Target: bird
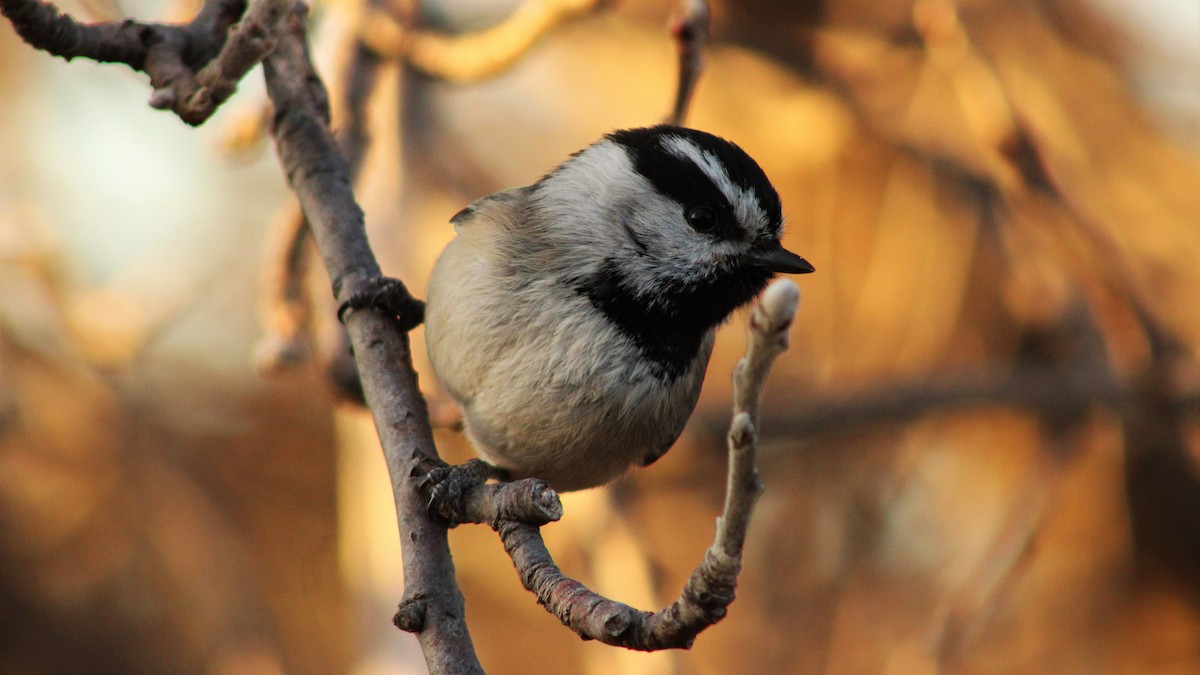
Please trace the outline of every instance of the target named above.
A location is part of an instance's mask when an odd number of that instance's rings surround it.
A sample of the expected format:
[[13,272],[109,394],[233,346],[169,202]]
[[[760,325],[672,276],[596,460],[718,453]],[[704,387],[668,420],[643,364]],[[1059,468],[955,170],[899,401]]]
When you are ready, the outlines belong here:
[[750,302],[777,273],[803,274],[815,271],[810,262],[781,246],[782,208],[779,195],[759,165],[735,143],[704,131],[668,125],[616,130],[576,153],[534,183],[478,199],[450,219],[457,233],[436,260],[427,288],[425,326],[427,352],[436,380],[462,410],[465,430],[481,459],[507,479],[538,478],[561,493],[610,483],[636,465],[647,466],[662,456],[677,440],[696,405],[718,327],[738,308]]

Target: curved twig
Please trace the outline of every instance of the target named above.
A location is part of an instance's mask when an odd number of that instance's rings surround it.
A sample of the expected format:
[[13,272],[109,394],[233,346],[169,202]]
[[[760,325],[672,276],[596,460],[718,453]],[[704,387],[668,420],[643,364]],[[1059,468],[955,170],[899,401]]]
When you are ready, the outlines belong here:
[[[798,306],[799,292],[791,280],[778,280],[770,286],[749,314],[750,339],[747,352],[734,371],[734,411],[728,435],[729,461],[726,498],[713,543],[673,604],[653,614],[603,597],[562,573],[547,550],[538,527],[541,523],[494,517],[495,511],[467,513],[460,522],[488,523],[497,531],[524,584],[551,613],[580,636],[616,646],[645,651],[690,647],[699,633],[724,617],[733,598],[742,565],[741,555],[753,507],[762,490],[756,467],[757,437],[756,424],[760,395],[774,359],[787,348],[787,334]],[[546,500],[546,492],[533,492],[536,485],[511,490]]]

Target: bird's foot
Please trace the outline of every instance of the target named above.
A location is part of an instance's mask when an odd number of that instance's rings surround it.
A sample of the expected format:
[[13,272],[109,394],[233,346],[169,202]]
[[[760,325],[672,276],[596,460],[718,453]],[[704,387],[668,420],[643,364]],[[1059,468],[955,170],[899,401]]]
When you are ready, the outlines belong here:
[[351,311],[366,308],[378,308],[396,317],[403,330],[408,332],[424,321],[424,303],[411,295],[403,283],[398,279],[382,276],[376,276],[363,281],[338,308],[337,317],[343,324]]
[[428,496],[427,508],[431,516],[451,524],[464,522],[464,498],[467,494],[485,483],[491,478],[507,479],[507,471],[479,459],[474,459],[459,465],[444,465],[431,469],[425,478],[421,488]]

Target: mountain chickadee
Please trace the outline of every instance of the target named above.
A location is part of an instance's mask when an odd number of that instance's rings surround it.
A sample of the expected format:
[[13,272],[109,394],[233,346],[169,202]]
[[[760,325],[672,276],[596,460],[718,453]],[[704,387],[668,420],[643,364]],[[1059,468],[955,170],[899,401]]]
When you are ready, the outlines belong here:
[[428,287],[425,321],[429,357],[437,378],[463,410],[466,428],[481,457],[514,478],[536,476],[561,492],[603,485],[636,464],[647,465],[662,456],[679,436],[697,401],[718,326],[735,310],[761,292],[775,272],[809,273],[811,264],[780,246],[781,206],[778,195],[757,163],[736,145],[706,132],[665,125],[614,132],[579,152],[535,183],[479,199],[451,219],[457,232],[436,263]]

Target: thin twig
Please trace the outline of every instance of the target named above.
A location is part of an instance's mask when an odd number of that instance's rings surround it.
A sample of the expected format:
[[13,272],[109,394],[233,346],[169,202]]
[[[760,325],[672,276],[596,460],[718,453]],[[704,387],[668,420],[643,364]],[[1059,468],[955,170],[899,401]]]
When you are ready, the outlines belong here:
[[[464,516],[464,522],[486,522],[497,531],[524,584],[551,613],[580,636],[613,645],[644,651],[690,647],[699,633],[725,616],[734,596],[749,519],[762,488],[755,466],[757,444],[756,419],[759,397],[774,359],[787,348],[787,333],[798,307],[799,291],[791,280],[779,280],[772,284],[751,311],[749,324],[751,338],[747,353],[734,372],[735,405],[728,437],[729,467],[725,507],[718,521],[714,542],[686,584],[680,597],[669,607],[652,614],[600,596],[581,583],[564,575],[554,562],[542,538],[537,523],[491,517],[494,512]],[[529,492],[544,501],[549,501],[546,492]]]
[[313,303],[307,280],[308,263],[311,252],[307,224],[299,207],[294,202],[281,211],[269,227],[262,277],[262,318],[263,334],[255,347],[255,363],[257,371],[265,375],[273,375],[293,370],[308,360],[313,350]]
[[204,66],[195,76],[196,89],[177,111],[186,122],[197,124],[209,118],[217,108],[235,92],[237,83],[274,48],[274,36],[278,32],[281,21],[285,19],[296,0],[251,0],[250,5],[241,20],[229,32],[229,36],[218,55]]
[[345,118],[339,137],[339,143],[342,153],[351,168],[353,178],[357,181],[360,174],[371,139],[368,110],[370,100],[375,91],[379,78],[381,59],[359,39],[352,46],[352,52],[344,75],[344,106],[342,112]]
[[682,0],[679,14],[672,20],[671,31],[677,45],[679,60],[679,72],[676,92],[672,112],[667,121],[674,125],[684,125],[697,82],[704,67],[704,50],[709,37],[710,27],[710,11],[706,0]]
[[133,66],[149,75],[153,91],[149,101],[152,107],[172,110],[187,124],[197,126],[205,121],[216,109],[220,102],[206,96],[196,100],[195,96],[201,86],[196,77],[196,72],[221,54],[231,27],[242,17],[246,9],[246,0],[208,0],[191,23],[178,26],[151,25],[157,32],[157,39],[147,38],[147,50],[144,67]]

